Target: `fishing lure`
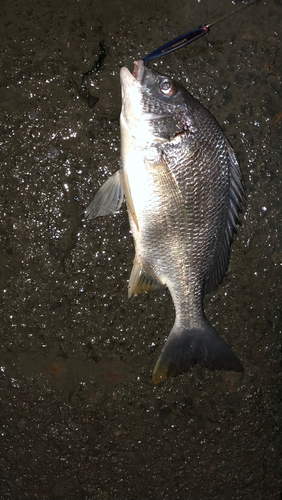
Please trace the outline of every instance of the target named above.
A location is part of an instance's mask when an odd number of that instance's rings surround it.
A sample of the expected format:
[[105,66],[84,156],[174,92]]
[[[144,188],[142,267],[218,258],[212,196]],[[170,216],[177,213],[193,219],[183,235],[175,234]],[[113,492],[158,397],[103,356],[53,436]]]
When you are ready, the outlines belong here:
[[252,2],[252,3],[245,5],[236,11],[234,11],[219,19],[210,24],[203,24],[177,37],[166,43],[148,55],[143,59],[143,62],[146,63],[151,60],[155,59],[172,52],[177,50],[195,41],[203,36],[209,34],[210,28],[219,22],[235,14],[249,6],[254,4],[256,2]]

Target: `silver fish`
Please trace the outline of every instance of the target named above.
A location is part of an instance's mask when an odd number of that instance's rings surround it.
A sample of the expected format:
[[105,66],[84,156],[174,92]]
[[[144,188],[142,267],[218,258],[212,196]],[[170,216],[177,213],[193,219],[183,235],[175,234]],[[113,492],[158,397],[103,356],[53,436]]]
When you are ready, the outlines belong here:
[[244,199],[244,187],[238,162],[231,146],[214,117],[178,83],[171,78],[150,69],[141,61],[136,61],[132,75],[124,66],[120,73],[122,92],[122,108],[120,117],[122,169],[105,182],[86,211],[86,216],[91,218],[116,212],[120,207],[125,195],[135,247],[135,257],[129,283],[129,296],[165,285],[169,289],[175,308],[175,322],[156,364],[153,374],[153,382],[158,383],[184,372],[196,364],[212,369],[243,371],[243,367],[235,354],[218,335],[206,318],[203,309],[203,297],[221,282],[228,267],[230,248]]

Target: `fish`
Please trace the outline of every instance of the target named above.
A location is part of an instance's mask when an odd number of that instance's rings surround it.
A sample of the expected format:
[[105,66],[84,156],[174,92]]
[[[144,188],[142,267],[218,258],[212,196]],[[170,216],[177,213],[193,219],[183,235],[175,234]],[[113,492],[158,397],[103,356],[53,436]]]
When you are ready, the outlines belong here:
[[222,280],[229,266],[230,249],[245,199],[245,190],[241,171],[234,150],[213,115],[176,80],[147,67],[142,60],[137,60],[132,74],[127,67],[122,67],[120,73],[122,104],[120,118],[122,167],[103,184],[86,211],[86,217],[93,218],[118,212],[125,197],[135,249],[135,255],[128,285],[128,297],[164,287],[168,287],[175,309],[175,321],[157,361],[153,373],[153,382],[157,384],[167,379],[184,373],[197,364],[209,369],[244,371],[242,364],[235,353],[219,335],[206,318],[203,307],[204,296],[216,288]]

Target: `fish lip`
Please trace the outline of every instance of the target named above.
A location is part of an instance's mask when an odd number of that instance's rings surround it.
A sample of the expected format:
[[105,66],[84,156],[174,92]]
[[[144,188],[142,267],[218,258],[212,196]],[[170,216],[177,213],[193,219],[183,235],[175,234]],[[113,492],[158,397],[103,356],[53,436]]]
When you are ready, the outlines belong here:
[[144,76],[145,68],[143,60],[136,60],[138,61],[134,61],[134,68],[132,73],[130,72],[128,68],[124,67],[121,68],[120,72],[121,80],[125,79],[126,80],[132,84],[134,84],[138,83],[143,86],[144,80]]
[[136,60],[138,61],[134,61],[134,69],[132,74],[141,84],[143,79],[145,68],[145,66],[143,60]]

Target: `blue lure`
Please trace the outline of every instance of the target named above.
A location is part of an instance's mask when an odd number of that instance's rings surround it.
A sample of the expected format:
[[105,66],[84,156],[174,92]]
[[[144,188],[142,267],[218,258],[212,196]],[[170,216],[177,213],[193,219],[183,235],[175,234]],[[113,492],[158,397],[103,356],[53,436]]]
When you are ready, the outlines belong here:
[[145,64],[149,61],[170,53],[179,49],[195,41],[203,36],[209,34],[210,28],[219,22],[255,3],[256,2],[252,2],[252,3],[245,5],[239,9],[230,13],[227,15],[215,21],[211,24],[203,24],[198,27],[187,32],[171,40],[152,52],[143,59],[143,61]]

